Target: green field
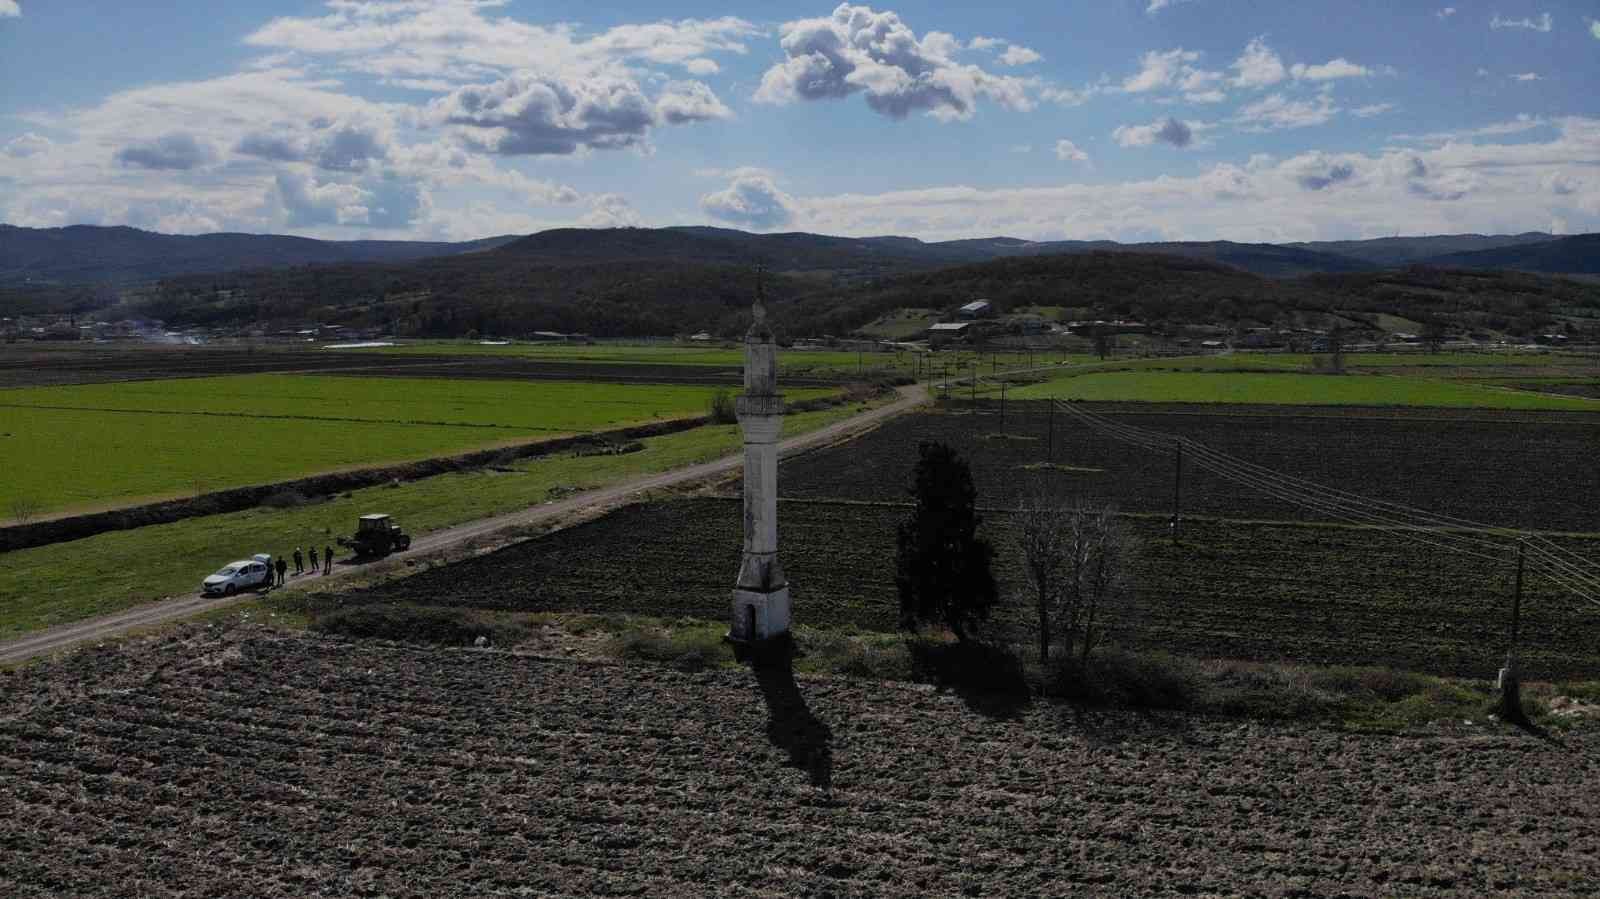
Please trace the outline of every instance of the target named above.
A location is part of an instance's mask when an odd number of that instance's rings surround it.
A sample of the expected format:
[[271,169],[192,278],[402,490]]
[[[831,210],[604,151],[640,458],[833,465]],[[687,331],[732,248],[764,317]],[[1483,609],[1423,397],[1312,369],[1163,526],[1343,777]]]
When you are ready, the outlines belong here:
[[[275,375],[235,376],[3,390],[0,396],[0,463],[9,476],[0,481],[0,518],[13,519],[19,500],[32,504],[36,514],[123,504],[143,499],[187,495],[244,485],[274,482],[321,472],[422,459],[499,445],[703,414],[715,388],[694,386]],[[827,390],[789,390],[791,401],[826,394]]]
[[[642,441],[646,449],[631,454],[582,457],[566,454],[522,460],[506,471],[478,470],[449,474],[391,486],[369,488],[319,503],[285,509],[260,508],[96,535],[84,539],[5,553],[0,568],[0,640],[23,632],[113,612],[170,595],[187,595],[197,590],[201,579],[229,561],[257,552],[286,553],[297,547],[321,546],[354,529],[357,515],[377,511],[389,513],[414,536],[483,517],[515,511],[573,492],[715,459],[737,451],[742,441],[737,425],[703,427]],[[785,436],[806,433],[856,413],[860,406],[847,405],[785,417]]]
[[1523,410],[1567,410],[1600,412],[1600,401],[1551,396],[1427,378],[1374,375],[1325,375],[1266,372],[1107,371],[1087,373],[1007,390],[1007,397],[1020,400],[1053,398],[1098,401],[1251,404],[1469,407]]

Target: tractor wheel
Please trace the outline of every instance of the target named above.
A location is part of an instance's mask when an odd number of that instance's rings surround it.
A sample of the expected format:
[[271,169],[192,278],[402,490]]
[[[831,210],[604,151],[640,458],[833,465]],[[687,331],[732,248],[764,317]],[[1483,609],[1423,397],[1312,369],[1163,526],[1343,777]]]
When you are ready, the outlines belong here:
[[409,549],[411,542],[409,536],[402,536],[395,542],[399,551],[405,551]]

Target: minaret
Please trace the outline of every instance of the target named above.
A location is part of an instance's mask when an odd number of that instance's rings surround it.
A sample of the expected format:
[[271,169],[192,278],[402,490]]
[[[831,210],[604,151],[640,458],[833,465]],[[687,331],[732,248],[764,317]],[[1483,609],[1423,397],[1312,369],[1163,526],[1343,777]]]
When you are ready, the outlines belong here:
[[777,553],[777,443],[782,431],[783,399],[776,389],[776,347],[763,304],[763,292],[758,269],[753,322],[745,337],[744,393],[736,399],[736,410],[744,438],[743,518],[744,522],[743,556],[733,595],[730,640],[755,641],[788,635],[790,620],[790,593]]

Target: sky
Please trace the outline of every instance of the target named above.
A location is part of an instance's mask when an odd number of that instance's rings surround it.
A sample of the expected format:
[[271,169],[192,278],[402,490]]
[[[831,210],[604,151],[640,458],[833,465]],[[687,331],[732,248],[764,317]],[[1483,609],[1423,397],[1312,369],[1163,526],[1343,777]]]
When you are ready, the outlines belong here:
[[861,236],[893,234],[936,240],[1004,235],[1029,239],[1302,241],[1441,233],[1600,232],[1600,3],[1212,0],[1019,0],[994,6],[887,0],[888,6],[792,2],[581,3],[570,0],[375,0],[77,3],[70,0],[0,0],[0,222],[24,226],[125,225],[171,233],[238,231],[343,239],[465,239],[562,227],[701,225]]

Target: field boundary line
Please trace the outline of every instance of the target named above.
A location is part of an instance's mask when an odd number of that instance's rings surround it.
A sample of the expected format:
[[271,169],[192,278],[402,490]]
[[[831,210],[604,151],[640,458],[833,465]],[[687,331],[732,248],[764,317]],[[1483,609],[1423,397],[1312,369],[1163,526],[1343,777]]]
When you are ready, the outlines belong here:
[[[642,493],[704,480],[741,468],[743,461],[742,451],[718,459],[627,481],[515,512],[472,521],[416,537],[409,552],[416,555],[446,549],[508,529],[547,522],[597,506],[610,505]],[[105,616],[57,626],[0,643],[0,665],[13,664],[68,648],[78,643],[115,636],[130,630],[165,624],[227,607],[262,594],[247,593],[229,597],[212,598],[195,595],[169,598]],[[883,420],[914,409],[929,399],[921,385],[896,387],[897,398],[890,403],[781,442],[779,452],[792,453],[865,432]],[[312,584],[328,584],[362,572],[361,566],[350,566],[329,576],[304,577],[290,582],[283,590],[301,589]]]

